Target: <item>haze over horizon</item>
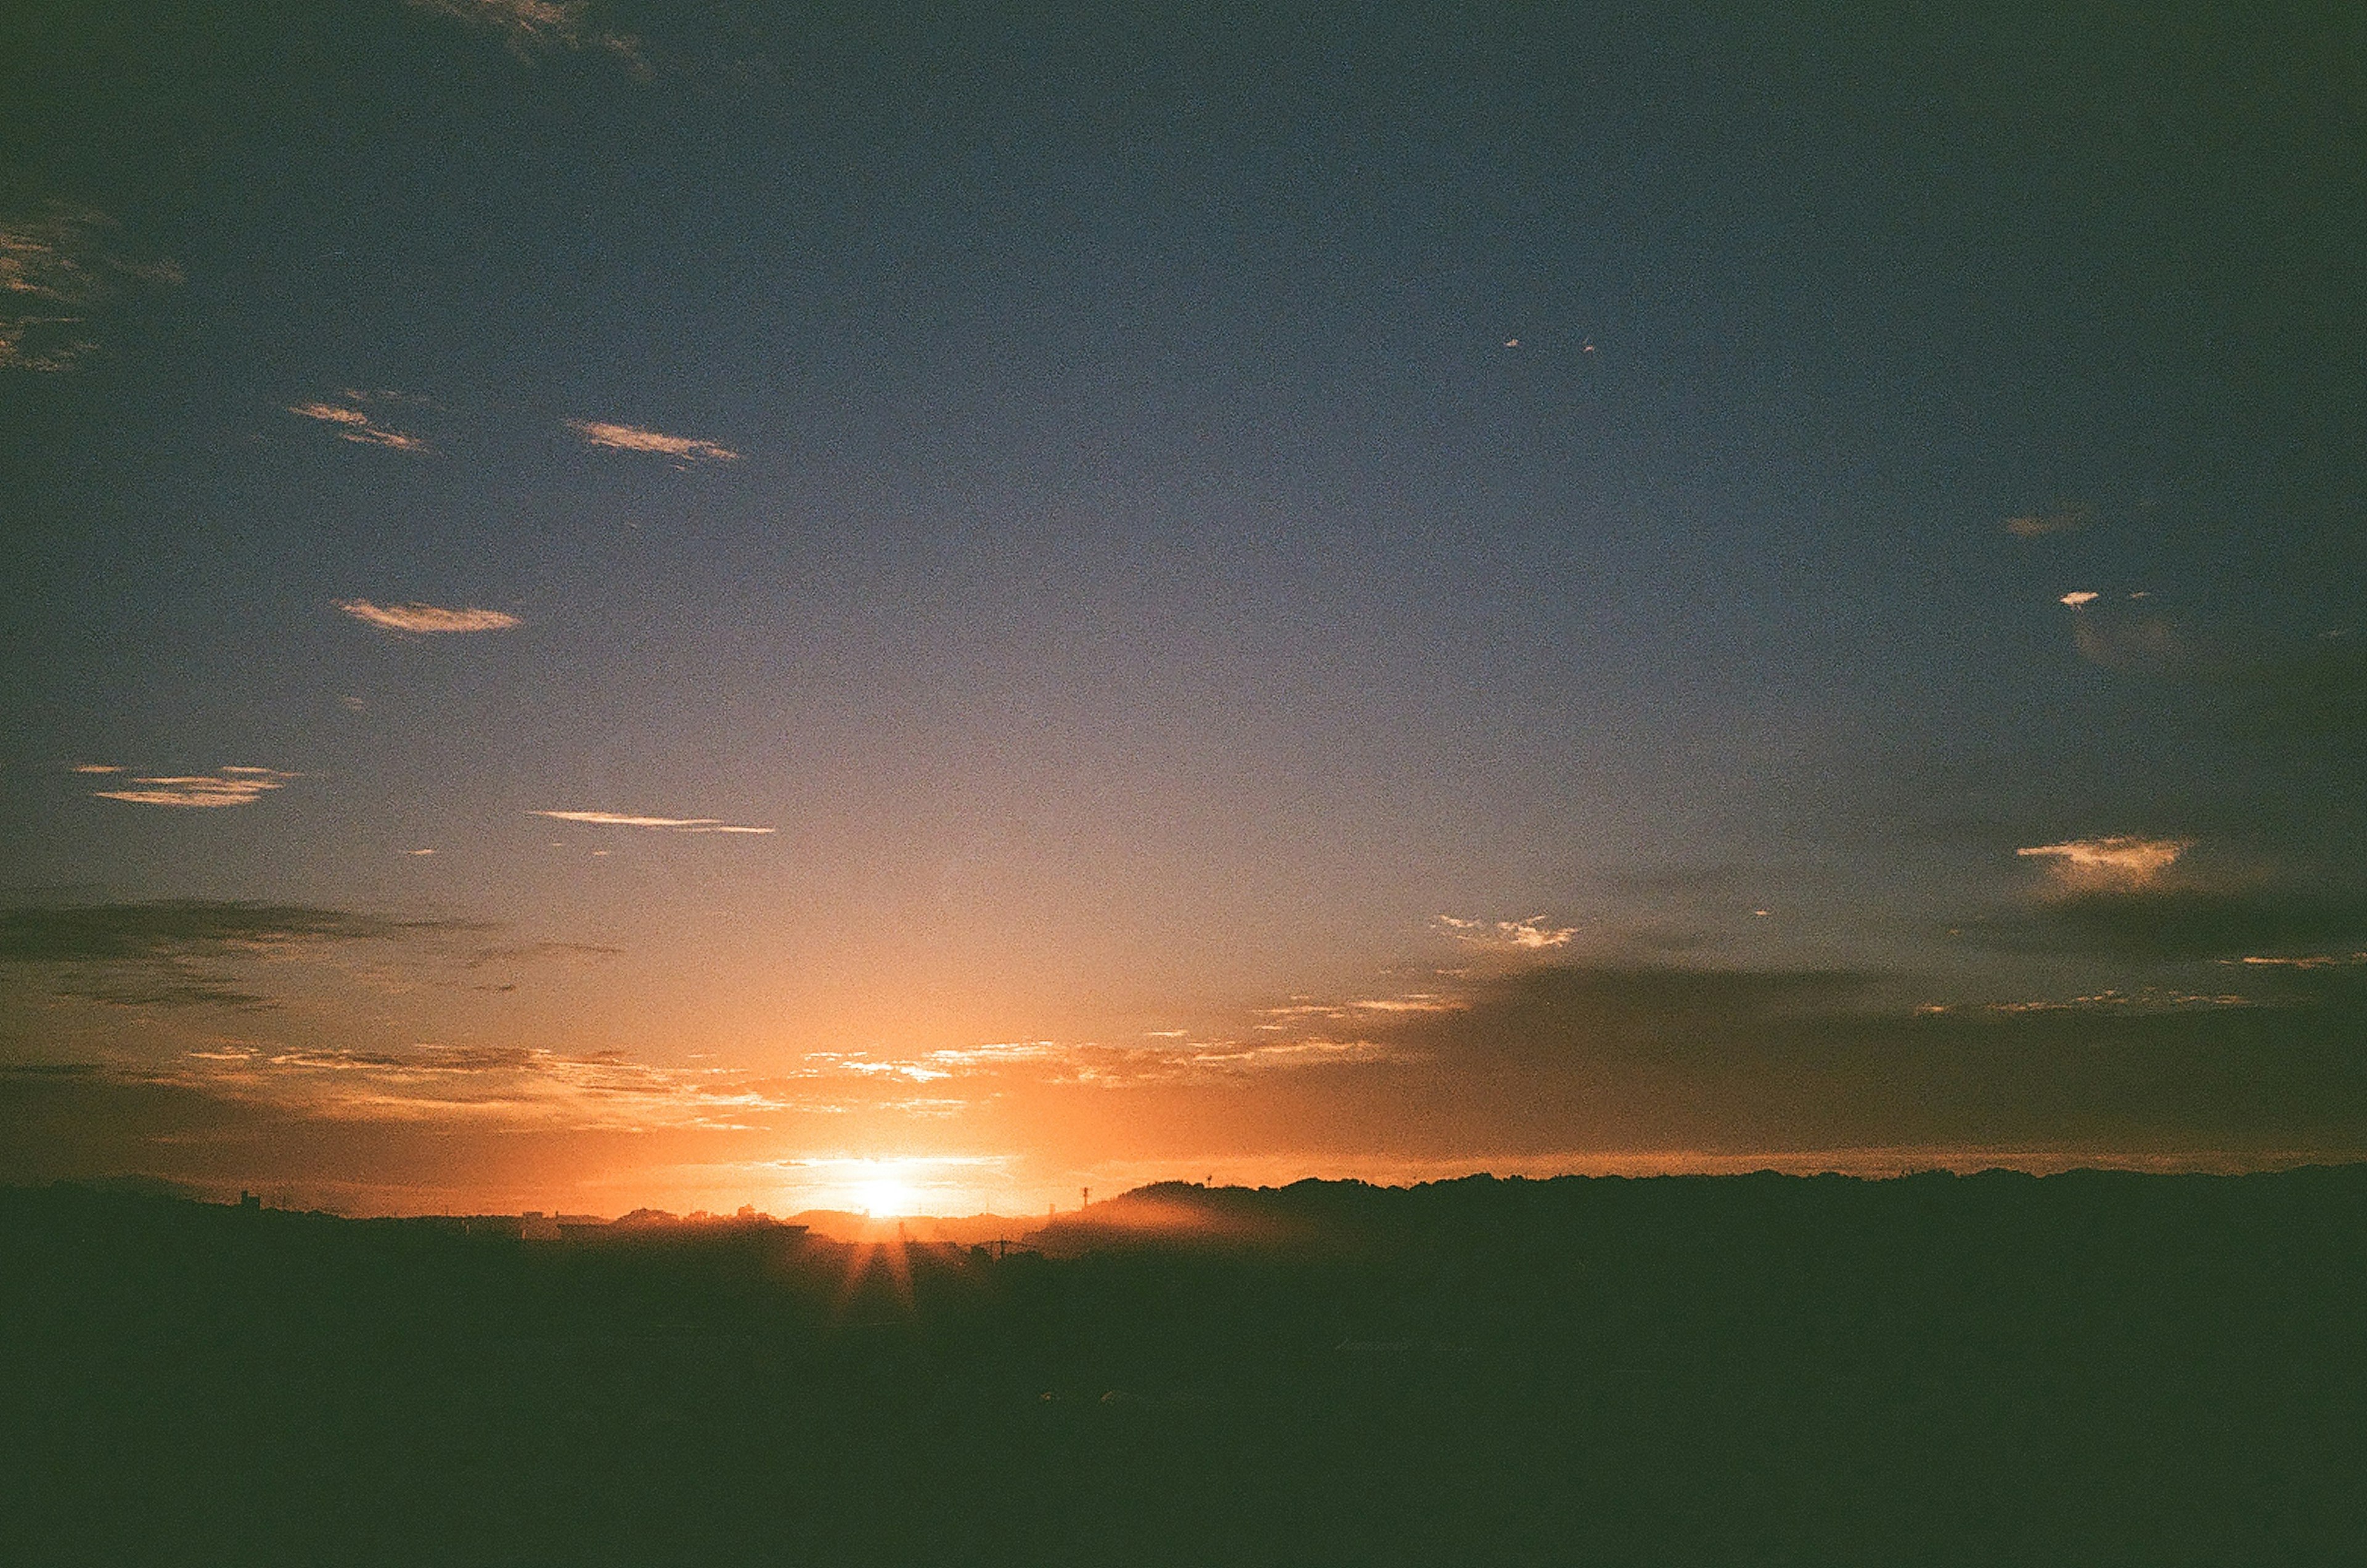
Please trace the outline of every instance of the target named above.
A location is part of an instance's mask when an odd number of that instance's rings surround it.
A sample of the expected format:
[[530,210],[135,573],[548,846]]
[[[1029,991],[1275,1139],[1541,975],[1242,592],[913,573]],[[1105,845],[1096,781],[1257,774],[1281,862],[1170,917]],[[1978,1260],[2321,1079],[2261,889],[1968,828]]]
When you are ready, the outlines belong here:
[[2357,330],[2367,294],[2367,25],[2307,6],[2147,18],[2044,6],[1944,16],[1610,6],[1562,17],[1342,6],[1051,13],[490,0],[240,5],[35,6],[0,72],[0,1182],[137,1174],[348,1213],[855,1208],[890,1188],[921,1213],[1029,1214],[1145,1182],[1992,1164],[2227,1169],[2367,1156],[2367,528]]

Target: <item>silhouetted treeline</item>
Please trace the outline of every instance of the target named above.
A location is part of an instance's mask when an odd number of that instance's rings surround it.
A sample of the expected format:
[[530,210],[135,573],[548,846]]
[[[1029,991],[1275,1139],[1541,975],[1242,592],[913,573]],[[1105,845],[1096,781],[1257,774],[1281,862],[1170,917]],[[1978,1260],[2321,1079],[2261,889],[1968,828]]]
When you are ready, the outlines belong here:
[[751,1221],[542,1243],[451,1222],[342,1220],[60,1187],[0,1191],[0,1559],[12,1562],[1883,1563],[2350,1562],[2367,1520],[2367,1167],[2233,1178],[2101,1175],[1445,1182],[1407,1190],[1318,1182],[1269,1191],[1150,1188],[1044,1228],[1035,1252],[840,1245]]

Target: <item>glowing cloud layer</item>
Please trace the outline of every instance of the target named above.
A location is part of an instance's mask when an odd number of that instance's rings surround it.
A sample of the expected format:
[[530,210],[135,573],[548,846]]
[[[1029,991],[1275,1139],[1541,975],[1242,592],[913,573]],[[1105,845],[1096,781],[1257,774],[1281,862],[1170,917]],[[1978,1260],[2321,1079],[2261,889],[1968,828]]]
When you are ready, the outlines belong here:
[[368,413],[348,404],[322,401],[311,401],[289,406],[289,413],[334,425],[341,439],[355,443],[410,453],[425,453],[431,449],[425,441],[414,435],[379,425]]
[[1489,922],[1478,919],[1467,919],[1442,914],[1435,918],[1438,924],[1456,941],[1478,947],[1513,952],[1547,950],[1566,946],[1576,932],[1576,928],[1556,928],[1545,924],[1545,916],[1533,916],[1523,919]]
[[285,782],[300,775],[262,767],[227,766],[211,775],[138,776],[129,781],[142,788],[94,791],[95,797],[141,805],[189,807],[219,807],[248,805],[264,794],[282,787]]
[[530,814],[552,819],[603,826],[627,827],[679,832],[768,835],[776,831],[774,827],[732,825],[710,818],[674,818],[600,811],[537,809]]
[[414,602],[380,606],[366,599],[334,601],[336,607],[351,616],[373,626],[398,632],[425,634],[468,633],[513,629],[521,624],[517,616],[503,612],[474,607],[449,609]]
[[568,420],[565,424],[589,445],[613,450],[660,455],[689,460],[738,461],[742,454],[712,442],[674,435],[626,424],[594,421]]
[[2136,836],[2110,836],[2016,849],[2017,856],[2045,861],[2058,886],[2068,893],[2137,892],[2157,885],[2186,850],[2192,847],[2192,840],[2143,838]]

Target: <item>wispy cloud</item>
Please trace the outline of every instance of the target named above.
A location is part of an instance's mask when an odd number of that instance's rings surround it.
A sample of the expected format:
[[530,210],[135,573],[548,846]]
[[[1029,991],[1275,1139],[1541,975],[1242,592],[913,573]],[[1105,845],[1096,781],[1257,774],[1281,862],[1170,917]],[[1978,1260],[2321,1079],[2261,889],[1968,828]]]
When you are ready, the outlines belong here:
[[263,767],[225,766],[213,774],[137,776],[128,781],[138,788],[94,791],[95,797],[139,805],[184,807],[223,807],[247,805],[300,775]]
[[1486,949],[1512,952],[1538,952],[1566,946],[1576,933],[1576,927],[1562,928],[1548,925],[1542,914],[1517,920],[1485,921],[1442,914],[1434,918],[1439,927],[1459,942]]
[[2147,885],[2104,881],[2076,886],[2059,884],[2032,908],[1982,923],[1978,941],[2012,951],[2160,963],[2233,959],[2271,953],[2355,951],[2367,940],[2367,896],[2356,891],[2307,886],[2215,888],[2164,874]]
[[96,775],[108,775],[122,773],[127,770],[117,764],[78,763],[72,765],[71,771],[78,774]]
[[418,634],[447,634],[508,630],[522,624],[517,616],[501,611],[473,607],[454,609],[416,603],[379,605],[366,599],[334,601],[338,609],[358,620],[391,631]]
[[1014,1082],[1086,1086],[1113,1089],[1206,1084],[1258,1073],[1410,1059],[1404,1049],[1368,1038],[1335,1038],[1328,1034],[1280,1040],[1188,1039],[1178,1033],[1160,1032],[1150,1044],[1112,1045],[1092,1042],[1019,1041],[933,1050],[907,1055],[876,1055],[866,1051],[811,1052],[796,1077],[923,1085],[975,1079],[1001,1087]]
[[1406,1060],[1410,1053],[1382,1042],[1360,1038],[1342,1040],[1317,1037],[1284,1042],[1215,1044],[1200,1049],[1183,1060],[1182,1066],[1206,1072],[1237,1074]]
[[564,423],[589,445],[613,450],[658,455],[691,461],[737,461],[742,454],[713,442],[674,435],[623,423],[570,419]]
[[109,253],[103,242],[115,221],[96,211],[54,203],[35,218],[0,220],[0,367],[51,372],[70,370],[97,348],[96,341],[87,334],[93,313],[127,280],[170,285],[184,281],[180,269],[170,262],[135,263]]
[[672,1068],[634,1061],[614,1051],[572,1055],[541,1049],[430,1043],[392,1049],[251,1046],[187,1053],[182,1066],[155,1072],[153,1078],[252,1103],[270,1105],[327,1119],[374,1122],[486,1122],[577,1129],[740,1128],[747,1116],[792,1109],[796,1104],[733,1068]]
[[153,902],[33,906],[0,910],[0,962],[46,966],[58,976],[56,988],[65,995],[118,1005],[268,1007],[269,999],[220,970],[227,961],[284,956],[356,942],[388,941],[410,935],[475,931],[465,922],[396,920],[334,908],[201,900],[167,900]]
[[592,810],[569,810],[539,809],[529,813],[545,818],[579,823],[691,833],[742,834],[764,835],[775,833],[774,827],[732,825],[712,818],[675,818]]
[[[2202,1008],[2249,1007],[2262,1005],[2255,998],[2231,993],[2200,993],[2157,987],[2145,987],[2130,991],[2114,988],[2063,998],[2042,998],[1979,1003],[1976,1010],[1999,1015],[2058,1012],[2076,1012],[2112,1009],[2161,1011]],[[1917,1009],[1919,1016],[1928,1017],[1964,1010],[1932,1003]]]
[[387,396],[349,390],[342,394],[342,401],[312,400],[289,406],[287,412],[332,425],[340,438],[348,442],[421,455],[431,450],[429,444],[419,436],[379,424],[372,415],[357,405]]
[[1372,1012],[1389,1013],[1425,1013],[1453,1010],[1466,1004],[1462,1000],[1429,993],[1414,993],[1404,997],[1357,1000],[1351,1004],[1353,1008]]
[[2042,861],[2057,888],[2067,893],[2137,892],[2156,886],[2187,850],[2192,848],[2192,840],[2116,835],[2019,848],[2016,856]]
[[2348,966],[2367,964],[2367,952],[2346,954],[2327,953],[2286,956],[2277,955],[2248,954],[2237,959],[2221,960],[2222,963],[2256,966],[2308,971]]
[[409,0],[414,8],[435,12],[502,35],[515,56],[530,64],[538,53],[558,51],[600,50],[623,61],[637,75],[647,76],[651,72],[637,37],[606,29],[593,24],[587,0]]
[[2005,530],[2017,537],[2033,538],[2082,528],[2096,521],[2096,508],[2083,503],[2059,505],[2044,511],[2006,519],[2003,525]]

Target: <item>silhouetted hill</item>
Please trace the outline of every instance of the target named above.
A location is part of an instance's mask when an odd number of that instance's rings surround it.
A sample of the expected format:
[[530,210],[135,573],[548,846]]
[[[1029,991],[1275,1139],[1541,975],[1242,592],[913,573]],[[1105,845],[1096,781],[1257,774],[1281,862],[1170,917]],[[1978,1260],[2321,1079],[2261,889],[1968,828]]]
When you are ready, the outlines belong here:
[[2347,1562],[2367,1526],[2367,1168],[2232,1178],[2117,1176],[1465,1180],[1399,1190],[1321,1182],[1268,1190],[1148,1188],[1043,1228],[1051,1255],[851,1242],[753,1223],[609,1227],[587,1241],[537,1242],[469,1221],[353,1221],[74,1188],[0,1190],[0,1559],[14,1562],[1087,1563]]

